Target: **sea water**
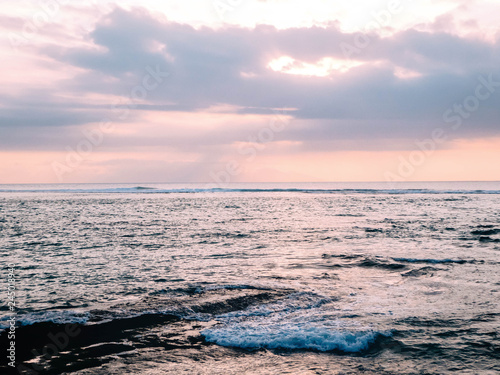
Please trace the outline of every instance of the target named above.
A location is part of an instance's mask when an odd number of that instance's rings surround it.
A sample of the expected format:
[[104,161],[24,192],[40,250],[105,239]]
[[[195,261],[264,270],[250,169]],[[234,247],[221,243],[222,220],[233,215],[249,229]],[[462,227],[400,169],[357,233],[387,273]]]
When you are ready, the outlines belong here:
[[[500,183],[361,183],[231,184],[227,185],[185,184],[0,185],[0,262],[4,284],[11,266],[16,276],[16,363],[26,373],[121,374],[442,374],[494,374],[500,371],[499,305],[500,277]],[[9,320],[12,315],[3,292],[0,320],[2,353],[8,344]],[[0,358],[0,373],[11,371],[7,358]]]

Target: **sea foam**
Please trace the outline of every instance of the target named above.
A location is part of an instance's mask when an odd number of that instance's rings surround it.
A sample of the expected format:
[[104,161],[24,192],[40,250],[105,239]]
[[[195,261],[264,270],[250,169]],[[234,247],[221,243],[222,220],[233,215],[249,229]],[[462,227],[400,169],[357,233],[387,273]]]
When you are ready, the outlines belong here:
[[202,331],[205,340],[223,346],[251,349],[265,348],[270,349],[287,349],[296,350],[339,351],[352,353],[364,351],[381,335],[386,336],[390,334],[381,333],[368,327],[362,327],[359,322],[340,320],[331,315],[335,298],[326,297],[312,292],[293,293],[281,300],[267,304],[252,306],[246,309],[216,316],[220,324]]
[[[83,324],[87,322],[90,315],[87,311],[83,313],[71,311],[61,311],[53,310],[55,311],[37,312],[24,314],[16,316],[16,324],[19,326],[27,326],[39,323],[45,322],[49,322],[57,324],[76,323]],[[10,316],[5,316],[0,319],[0,331],[5,329],[9,326],[7,320],[10,319]]]
[[332,351],[337,350],[352,353],[366,350],[380,335],[386,335],[381,333],[373,331],[357,331],[333,330],[326,327],[315,326],[309,323],[299,324],[289,324],[285,323],[265,326],[261,325],[235,325],[219,328],[213,328],[207,329],[201,332],[207,341],[216,343],[221,346],[238,347],[248,349],[256,349],[260,348],[275,349],[304,349],[323,351]]

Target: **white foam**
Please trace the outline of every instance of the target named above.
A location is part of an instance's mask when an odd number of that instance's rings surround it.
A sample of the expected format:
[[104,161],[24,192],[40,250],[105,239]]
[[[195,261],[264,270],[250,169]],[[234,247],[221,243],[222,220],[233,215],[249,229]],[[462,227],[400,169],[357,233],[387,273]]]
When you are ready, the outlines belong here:
[[219,345],[249,349],[265,348],[272,349],[296,349],[326,351],[339,350],[345,352],[359,352],[367,349],[372,342],[380,335],[387,335],[361,325],[359,321],[339,319],[340,311],[336,310],[333,304],[336,300],[311,292],[297,292],[281,300],[267,304],[252,306],[244,310],[221,314],[215,318],[222,324],[206,329],[201,333],[207,341],[215,343]]
[[376,339],[381,333],[373,331],[357,331],[335,330],[326,327],[316,326],[310,323],[296,324],[284,323],[265,326],[266,325],[234,325],[221,328],[215,328],[207,329],[201,332],[205,337],[207,341],[216,343],[223,346],[237,347],[249,349],[265,348],[272,349],[306,349],[322,351],[326,351],[339,350],[345,352],[359,352],[367,349]]
[[[16,324],[22,326],[32,325],[36,323],[46,322],[50,322],[58,324],[75,323],[83,324],[87,322],[89,318],[89,312],[84,312],[82,313],[73,311],[65,310],[53,310],[55,311],[38,312],[34,313],[30,313],[16,316]],[[0,318],[0,331],[8,327],[7,320],[10,319],[10,316],[7,316]]]

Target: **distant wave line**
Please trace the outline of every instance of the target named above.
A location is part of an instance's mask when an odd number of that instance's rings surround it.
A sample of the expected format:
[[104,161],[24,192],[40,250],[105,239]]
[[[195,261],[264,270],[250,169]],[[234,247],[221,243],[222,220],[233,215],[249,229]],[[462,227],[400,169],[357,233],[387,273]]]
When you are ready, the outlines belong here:
[[163,189],[159,188],[138,186],[139,187],[125,188],[93,189],[0,189],[0,193],[135,193],[158,194],[173,194],[178,193],[182,194],[205,193],[294,193],[317,194],[390,194],[394,195],[401,194],[461,194],[465,195],[478,194],[500,194],[500,190],[446,190],[424,189],[357,189],[353,188],[347,189],[315,189],[293,188],[191,188]]

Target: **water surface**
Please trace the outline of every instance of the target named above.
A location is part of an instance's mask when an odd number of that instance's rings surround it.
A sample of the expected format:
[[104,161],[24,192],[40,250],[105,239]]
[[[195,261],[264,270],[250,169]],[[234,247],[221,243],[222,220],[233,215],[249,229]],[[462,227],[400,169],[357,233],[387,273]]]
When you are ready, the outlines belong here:
[[[138,374],[188,373],[197,374],[442,374],[449,373],[492,374],[500,372],[499,307],[500,183],[440,183],[354,184],[236,184],[220,186],[201,184],[41,185],[0,185],[1,266],[14,263],[17,277],[17,360],[27,366],[38,363],[40,373],[115,374],[131,373]],[[66,323],[78,323],[79,334],[69,340],[63,351],[37,358],[32,349],[42,353],[52,333],[64,332]],[[4,304],[0,326],[7,328],[8,310]],[[7,342],[5,330],[0,337],[2,346]]]

